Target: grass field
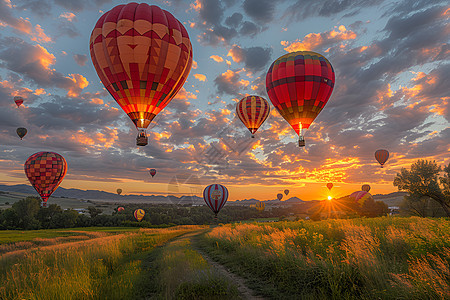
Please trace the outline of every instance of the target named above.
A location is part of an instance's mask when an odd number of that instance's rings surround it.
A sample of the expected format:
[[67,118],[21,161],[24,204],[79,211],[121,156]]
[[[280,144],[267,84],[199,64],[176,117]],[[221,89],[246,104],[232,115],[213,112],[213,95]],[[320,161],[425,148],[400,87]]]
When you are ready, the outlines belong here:
[[445,219],[413,218],[384,218],[366,219],[286,222],[242,224],[230,224],[217,227],[202,238],[202,246],[208,254],[234,271],[249,280],[251,287],[269,299],[450,299],[450,221]]
[[[177,236],[200,229],[200,226],[179,226],[165,229],[134,229],[113,228],[90,230],[51,230],[27,232],[21,241],[2,245],[6,247],[0,257],[0,299],[137,299],[146,298],[141,289],[142,275],[141,261],[143,257],[160,245]],[[11,232],[0,232],[0,236],[2,240],[12,239]],[[33,245],[24,249],[23,243],[29,243]],[[74,239],[73,232],[77,232],[78,238]]]

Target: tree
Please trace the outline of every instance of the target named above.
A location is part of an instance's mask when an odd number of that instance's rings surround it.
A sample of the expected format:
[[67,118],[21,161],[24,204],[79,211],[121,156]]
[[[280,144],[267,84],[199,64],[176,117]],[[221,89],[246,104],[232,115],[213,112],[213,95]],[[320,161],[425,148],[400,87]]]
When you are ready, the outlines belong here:
[[18,218],[18,223],[19,227],[26,229],[39,229],[40,223],[36,218],[37,215],[40,209],[40,205],[41,201],[39,198],[30,196],[17,202],[12,205],[12,209],[16,211]]
[[440,178],[443,188],[439,184],[439,172],[441,172],[441,168],[435,161],[419,160],[417,162],[411,165],[411,171],[404,168],[395,176],[393,184],[398,187],[399,191],[407,191],[409,194],[406,200],[413,201],[418,201],[424,197],[428,197],[437,202],[442,208],[448,217],[450,217],[450,195],[448,189],[450,165],[443,170],[447,173],[444,177]]
[[102,210],[100,209],[98,209],[93,206],[89,206],[88,208],[88,212],[91,217],[91,218],[95,218],[98,215],[102,213]]

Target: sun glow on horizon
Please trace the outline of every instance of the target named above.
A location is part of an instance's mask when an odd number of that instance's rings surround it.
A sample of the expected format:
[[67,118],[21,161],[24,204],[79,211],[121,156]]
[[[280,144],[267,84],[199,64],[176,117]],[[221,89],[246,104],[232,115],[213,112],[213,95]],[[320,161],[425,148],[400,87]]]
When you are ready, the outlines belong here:
[[330,196],[329,195],[327,199],[330,201],[332,200],[332,197]]

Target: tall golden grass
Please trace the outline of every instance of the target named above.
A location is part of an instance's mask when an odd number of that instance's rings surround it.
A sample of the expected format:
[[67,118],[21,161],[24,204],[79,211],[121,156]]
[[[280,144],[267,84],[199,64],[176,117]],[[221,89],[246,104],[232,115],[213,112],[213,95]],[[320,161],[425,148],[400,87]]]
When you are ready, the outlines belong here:
[[450,221],[445,219],[426,219],[414,217],[410,218],[384,218],[368,219],[285,222],[266,224],[230,224],[215,228],[205,236],[205,242],[210,253],[245,274],[249,274],[271,288],[260,287],[262,291],[268,290],[266,295],[302,299],[319,298],[351,299],[357,298],[440,299],[450,299]]
[[105,233],[90,233],[91,240],[72,241],[61,243],[50,243],[50,245],[24,249],[11,249],[0,257],[0,299],[132,299],[134,283],[137,279],[141,270],[138,254],[148,251],[174,237],[199,228],[192,226],[180,226],[171,228],[159,229],[142,229],[138,232],[105,236]]

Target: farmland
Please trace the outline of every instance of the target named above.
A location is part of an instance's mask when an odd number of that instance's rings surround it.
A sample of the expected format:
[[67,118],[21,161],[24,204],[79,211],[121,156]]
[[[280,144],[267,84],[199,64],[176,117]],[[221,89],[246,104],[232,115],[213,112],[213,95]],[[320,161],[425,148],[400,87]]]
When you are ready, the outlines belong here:
[[99,227],[24,231],[0,231],[0,280],[4,283],[0,289],[0,299],[252,299],[256,297],[267,299],[448,299],[450,295],[450,221],[446,219],[412,218],[385,218],[311,221],[298,221],[259,223],[236,223],[215,225],[211,228],[206,226],[177,226],[161,229]]

